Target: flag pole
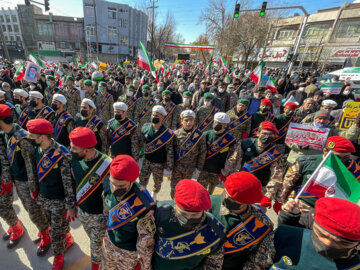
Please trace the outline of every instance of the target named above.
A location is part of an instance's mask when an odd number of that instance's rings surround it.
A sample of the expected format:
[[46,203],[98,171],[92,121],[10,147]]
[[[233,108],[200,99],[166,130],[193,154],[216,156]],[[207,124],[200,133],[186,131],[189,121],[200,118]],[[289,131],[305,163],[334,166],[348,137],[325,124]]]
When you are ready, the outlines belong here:
[[316,169],[312,174],[309,179],[306,183],[301,189],[295,198],[295,200],[299,199],[300,196],[309,185],[312,181],[313,178],[318,172],[323,165],[332,153],[332,150],[329,151],[329,152],[321,162]]

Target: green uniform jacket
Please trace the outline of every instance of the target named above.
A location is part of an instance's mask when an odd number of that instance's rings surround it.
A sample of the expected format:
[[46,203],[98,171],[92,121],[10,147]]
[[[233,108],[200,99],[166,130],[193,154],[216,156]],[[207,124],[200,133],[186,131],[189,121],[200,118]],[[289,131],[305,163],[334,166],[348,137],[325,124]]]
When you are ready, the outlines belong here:
[[[248,136],[251,130],[251,119],[248,119],[246,122],[237,127],[231,131],[231,133],[236,139],[237,143],[240,143],[242,139],[242,134],[244,133]],[[246,111],[241,113],[241,115],[237,115],[236,111],[236,107],[234,107],[234,108],[226,112],[229,116],[231,121],[232,122],[242,116]]]
[[[140,100],[138,98],[134,105],[133,104],[131,108],[128,108],[127,113],[127,118],[128,118],[136,122],[138,122],[138,121],[134,119],[134,114],[135,108],[136,108],[138,104],[136,103]],[[133,98],[134,97],[128,97],[125,93],[125,95],[120,96],[118,99],[119,102],[123,102],[123,103],[127,104],[129,100]]]
[[[274,124],[275,124],[277,129],[279,130],[283,127],[288,123],[292,116],[288,117],[284,115],[286,114],[280,114],[275,117]],[[284,144],[286,136],[286,135],[280,139],[276,141],[276,144]]]
[[[93,130],[96,136],[97,142],[96,146],[95,147],[98,151],[102,151],[102,146],[104,138],[101,138],[99,130],[103,127],[104,124],[102,120],[98,125],[96,129],[94,130]],[[86,127],[87,124],[89,120],[88,119],[84,119],[81,117],[77,117],[75,121],[75,126],[77,127],[81,126],[82,127]]]

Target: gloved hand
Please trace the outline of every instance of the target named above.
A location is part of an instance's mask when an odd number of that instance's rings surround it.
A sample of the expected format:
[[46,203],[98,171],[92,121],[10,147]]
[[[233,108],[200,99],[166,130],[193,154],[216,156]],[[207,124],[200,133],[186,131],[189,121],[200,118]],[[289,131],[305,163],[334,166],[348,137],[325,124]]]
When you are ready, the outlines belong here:
[[220,176],[220,181],[223,183],[225,183],[227,177],[222,174]]
[[274,205],[273,206],[273,210],[274,210],[276,214],[278,214],[282,207],[282,204],[276,201]]
[[266,196],[264,196],[261,201],[260,204],[260,205],[269,209],[270,209],[272,205],[271,202],[270,198],[269,198]]
[[4,184],[3,180],[1,180],[1,188],[0,195],[5,195],[10,191],[12,190],[13,186],[13,184],[12,183],[8,184]]
[[31,199],[34,201],[36,200],[38,196],[39,190],[37,190],[33,192],[30,192]]

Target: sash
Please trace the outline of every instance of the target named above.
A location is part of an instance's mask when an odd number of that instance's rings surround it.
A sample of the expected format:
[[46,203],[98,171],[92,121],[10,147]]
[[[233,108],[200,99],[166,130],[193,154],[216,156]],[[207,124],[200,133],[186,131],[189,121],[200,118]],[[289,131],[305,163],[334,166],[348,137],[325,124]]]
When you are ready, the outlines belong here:
[[168,128],[165,131],[156,138],[150,142],[145,145],[144,153],[147,154],[149,154],[156,151],[167,144],[173,138],[174,134],[172,130]]
[[6,102],[6,105],[10,107],[10,109],[14,109],[15,108],[14,105],[8,102]]
[[77,88],[73,88],[69,91],[68,89],[67,93],[68,91],[68,95],[66,97],[68,101],[69,101],[75,92],[78,91]]
[[[207,253],[207,251],[218,243],[221,239],[210,225],[206,224],[196,231],[193,230],[189,232],[173,237],[169,238],[165,238],[159,237],[156,242],[155,247],[155,252],[162,258],[168,260],[176,260],[183,259]],[[225,229],[222,224],[218,220],[217,222],[215,218],[211,213],[209,219],[210,217],[223,232]]]
[[[43,155],[43,156],[40,160],[37,165],[37,173],[39,184],[53,168],[59,161],[63,159],[63,154],[56,149],[53,149],[47,153]],[[65,147],[61,147],[61,148],[64,152],[69,153],[67,149]]]
[[98,110],[98,114],[102,114],[101,113],[106,105],[111,96],[111,94],[107,93],[103,99],[102,100],[99,106]]
[[90,98],[94,100],[95,100],[98,95],[98,93],[96,90],[95,92],[91,94]]
[[207,156],[206,154],[206,159],[208,159],[212,157],[220,152],[227,147],[236,140],[229,132],[227,132],[215,141],[210,145],[208,147]]
[[213,116],[220,110],[218,109],[214,106],[213,106],[212,110],[210,112],[203,121],[201,125],[200,124],[198,128],[200,131],[204,131],[213,121]]
[[175,104],[171,102],[168,106],[165,107],[165,109],[167,113],[166,117],[165,115],[163,122],[164,120],[165,122],[168,117],[174,110],[176,106]]
[[360,180],[360,167],[353,159],[352,161],[348,167],[347,168],[355,177],[358,180]]
[[102,183],[105,177],[109,174],[110,166],[112,159],[106,155],[104,153],[102,156],[95,165],[91,169],[82,180],[78,186],[76,190],[76,197],[77,205],[79,205],[85,201]]
[[86,127],[90,129],[95,132],[94,130],[98,127],[97,126],[103,121],[96,115],[94,115],[92,119],[90,119],[86,125]]
[[21,139],[26,137],[27,136],[27,132],[24,130],[17,130],[19,131],[15,131],[14,135],[8,140],[7,147],[7,155],[10,165],[11,166],[12,166],[16,150],[18,143]]
[[[190,105],[189,108],[185,108],[185,110],[189,110],[188,109],[193,111],[196,112],[196,107],[192,105]],[[181,120],[179,120],[179,122],[177,124],[176,129],[180,129],[182,127]]]
[[22,128],[23,126],[27,120],[28,118],[27,108],[25,108],[21,113],[18,120],[18,123]]
[[279,131],[279,135],[277,136],[273,142],[275,142],[280,139],[284,137],[287,134],[288,128],[290,124],[290,123],[295,122],[293,123],[297,123],[299,122],[298,119],[296,119],[293,115],[289,120],[283,127],[278,130]]
[[226,237],[227,239],[224,245],[224,254],[229,254],[237,252],[245,249],[249,247],[263,239],[270,231],[271,233],[271,229],[267,226],[260,220],[252,215],[245,220],[245,221],[240,223],[228,233]]
[[126,102],[127,107],[128,105],[128,110],[134,106],[138,99],[136,96],[134,96]]
[[244,114],[230,123],[227,129],[228,133],[229,132],[238,127],[244,123],[251,119],[251,115],[248,113],[246,113]]
[[334,125],[335,123],[335,118],[334,117],[330,115],[329,121],[329,125],[328,123],[329,127],[330,125]]
[[249,161],[243,165],[242,170],[248,172],[252,173],[253,172],[261,169],[269,165],[277,160],[283,156],[283,155],[278,148],[274,145],[269,149],[253,159]]
[[203,133],[197,129],[195,129],[185,140],[181,145],[179,148],[179,149],[175,154],[175,161],[177,161],[183,158],[189,154],[196,146],[202,137]]
[[143,109],[139,116],[139,122],[142,118],[148,111],[155,102],[155,101],[152,97],[147,103]]
[[40,118],[45,119],[53,112],[53,108],[52,110],[49,106],[45,106],[37,115],[35,118],[37,119]]
[[54,139],[57,140],[59,136],[60,135],[63,128],[67,122],[68,120],[73,119],[71,115],[68,113],[66,112],[61,115],[61,116],[58,120],[55,126],[54,133]]
[[[273,122],[273,121],[275,118],[275,116],[271,113],[269,112],[265,120],[263,121],[268,121]],[[258,128],[259,128],[259,126],[257,127],[250,132],[249,137],[249,138],[253,138],[256,137]]]
[[[142,187],[137,193],[136,188],[133,193],[129,196],[123,200],[109,211],[108,226],[107,230],[113,230],[118,228],[126,224],[138,216],[156,203],[149,193],[146,188]],[[149,203],[147,204],[140,198],[144,198]]]
[[111,145],[115,144],[116,143],[120,140],[126,135],[136,128],[137,126],[135,122],[129,119],[128,120],[113,132],[111,136]]
[[53,95],[57,93],[60,89],[57,87],[52,90],[51,91],[49,94],[50,95],[46,98],[48,102],[51,101]]
[[[294,187],[290,194],[289,193],[289,198],[295,198],[297,195],[301,190],[303,186],[301,185],[299,186]],[[304,191],[303,191],[299,197],[300,198],[315,198],[317,197],[312,194]]]

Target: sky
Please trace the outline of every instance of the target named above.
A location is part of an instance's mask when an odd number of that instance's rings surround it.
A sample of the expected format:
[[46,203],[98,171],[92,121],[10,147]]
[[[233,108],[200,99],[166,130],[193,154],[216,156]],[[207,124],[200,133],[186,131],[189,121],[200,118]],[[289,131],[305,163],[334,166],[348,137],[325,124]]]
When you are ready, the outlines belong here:
[[[199,19],[201,15],[201,11],[206,9],[209,0],[156,0],[158,19],[163,21],[168,11],[169,11],[173,14],[176,22],[176,32],[181,34],[185,39],[187,43],[195,41],[199,35],[206,32],[205,26],[199,23]],[[49,0],[50,6],[50,10],[53,14],[58,15],[77,17],[83,17],[82,0]],[[322,9],[339,6],[346,1],[344,0],[285,0],[282,5],[302,5],[309,13],[313,13],[320,9]],[[127,4],[135,8],[141,8],[145,4],[151,7],[152,0],[111,0],[111,2]],[[25,0],[0,0],[0,7],[13,7],[19,4],[24,4]],[[229,12],[233,12],[236,0],[226,0],[227,7]],[[268,7],[280,6],[279,1],[268,1]],[[260,7],[263,1],[252,0],[254,7]],[[299,10],[290,11],[291,16],[294,12],[302,13]],[[36,0],[39,2],[43,2],[43,0]],[[349,2],[353,2],[352,0],[348,0]]]

